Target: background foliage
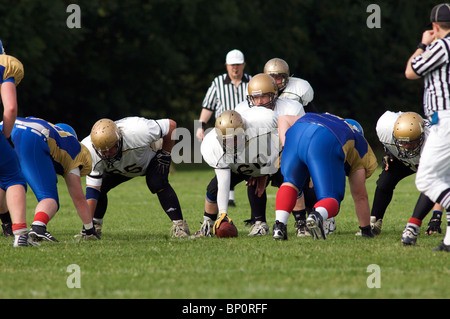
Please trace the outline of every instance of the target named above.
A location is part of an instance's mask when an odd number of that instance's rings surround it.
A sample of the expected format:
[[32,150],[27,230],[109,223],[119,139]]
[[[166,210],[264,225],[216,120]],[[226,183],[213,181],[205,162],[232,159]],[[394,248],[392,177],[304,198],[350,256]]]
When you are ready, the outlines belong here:
[[[20,115],[41,117],[53,122],[67,122],[76,129],[80,137],[87,136],[94,121],[102,117],[116,119],[133,115],[155,118],[169,117],[177,121],[178,125],[193,130],[193,119],[198,119],[204,94],[215,76],[225,72],[224,61],[226,52],[237,47],[245,53],[247,62],[246,72],[250,74],[261,73],[266,61],[274,57],[281,57],[289,63],[292,73],[309,81],[315,90],[315,102],[320,111],[326,111],[357,119],[365,128],[366,136],[375,148],[379,147],[375,131],[376,120],[386,110],[410,110],[422,113],[422,81],[407,81],[404,76],[404,68],[409,57],[413,52],[429,19],[429,12],[436,2],[428,0],[368,1],[345,0],[335,1],[286,0],[282,1],[246,0],[126,0],[69,0],[62,1],[0,0],[0,13],[2,24],[0,35],[7,53],[20,59],[25,67],[25,77],[19,88]],[[81,29],[69,29],[65,22],[70,15],[65,9],[71,2],[81,6]],[[369,29],[365,23],[370,14],[366,10],[370,3],[377,3],[381,9],[381,29]]]

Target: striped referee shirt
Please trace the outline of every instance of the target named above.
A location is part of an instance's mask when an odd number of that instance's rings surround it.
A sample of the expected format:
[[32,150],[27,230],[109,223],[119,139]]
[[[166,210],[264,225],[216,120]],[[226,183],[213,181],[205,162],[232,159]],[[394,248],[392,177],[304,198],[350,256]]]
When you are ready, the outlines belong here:
[[425,52],[413,59],[411,63],[412,68],[416,74],[424,78],[424,83],[425,87],[424,94],[424,112],[427,117],[432,116],[434,112],[445,110],[450,110],[450,34],[443,39],[437,41],[428,46]]
[[251,76],[244,74],[238,87],[235,86],[227,74],[222,74],[215,78],[207,92],[202,104],[202,107],[211,111],[215,112],[216,119],[223,112],[227,110],[234,110],[237,105],[246,99],[248,84],[251,78]]

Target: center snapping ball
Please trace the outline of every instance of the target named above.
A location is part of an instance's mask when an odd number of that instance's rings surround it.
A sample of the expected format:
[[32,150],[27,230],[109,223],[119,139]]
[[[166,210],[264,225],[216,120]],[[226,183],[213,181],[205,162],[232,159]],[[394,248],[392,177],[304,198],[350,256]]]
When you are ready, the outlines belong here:
[[225,238],[238,237],[238,231],[235,225],[232,223],[226,221],[222,221],[219,226],[220,227],[216,229],[216,236],[219,238]]

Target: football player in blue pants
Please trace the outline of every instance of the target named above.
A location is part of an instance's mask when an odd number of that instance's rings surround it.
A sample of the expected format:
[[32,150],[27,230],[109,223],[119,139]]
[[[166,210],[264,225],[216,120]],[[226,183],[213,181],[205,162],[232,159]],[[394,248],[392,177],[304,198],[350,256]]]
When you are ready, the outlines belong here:
[[[28,240],[28,230],[26,224],[26,182],[21,172],[19,163],[16,155],[13,149],[13,144],[11,140],[11,132],[17,115],[18,107],[16,86],[22,81],[24,74],[24,69],[22,63],[14,57],[6,55],[0,40],[0,91],[3,107],[3,126],[0,135],[0,149],[2,156],[0,156],[0,201],[3,201],[3,207],[7,212],[9,208],[10,214],[0,214],[3,230],[5,235],[14,235],[14,247],[23,246],[27,246],[32,242]],[[7,208],[5,199],[9,203]]]
[[63,176],[75,207],[83,223],[85,228],[89,230],[85,235],[85,239],[99,239],[92,224],[92,217],[81,184],[81,176],[86,176],[92,169],[92,160],[88,149],[78,141],[74,130],[68,125],[63,123],[55,125],[42,119],[32,117],[22,118],[18,117],[15,122],[14,128],[11,135],[24,177],[32,189],[38,201],[35,211],[35,216],[30,229],[29,236],[38,241],[44,239],[50,241],[57,241],[47,230],[47,224],[55,215],[60,208],[57,186],[57,175]]
[[288,116],[280,117],[278,124],[280,139],[284,147],[281,157],[281,172],[285,179],[276,196],[276,221],[272,231],[274,239],[287,240],[287,231],[286,227],[289,216],[295,204],[299,191],[304,184],[308,171],[312,179],[318,200],[307,220],[307,227],[315,239],[327,239],[323,227],[323,221],[338,214],[341,202],[345,194],[346,176],[349,177],[350,190],[355,204],[355,208],[363,237],[373,237],[370,225],[370,210],[367,191],[365,185],[365,180],[371,176],[378,164],[375,156],[370,146],[363,136],[360,126],[352,125],[340,117],[327,113],[320,114],[308,113],[302,117]]

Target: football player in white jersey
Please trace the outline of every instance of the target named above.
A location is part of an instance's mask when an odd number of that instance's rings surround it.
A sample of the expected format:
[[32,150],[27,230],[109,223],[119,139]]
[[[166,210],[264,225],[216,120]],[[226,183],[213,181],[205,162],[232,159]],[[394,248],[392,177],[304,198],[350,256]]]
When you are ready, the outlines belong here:
[[[107,208],[107,194],[112,188],[137,176],[145,176],[148,188],[152,193],[157,195],[162,207],[173,223],[172,232],[172,237],[187,237],[189,233],[189,228],[183,217],[181,208],[176,194],[169,182],[168,177],[171,160],[171,151],[175,142],[170,138],[176,127],[176,122],[170,119],[151,120],[140,117],[128,117],[114,122],[109,119],[101,119],[94,124],[90,136],[86,137],[82,142],[90,151],[92,158],[92,172],[86,177],[86,195],[91,211],[94,215],[97,232],[100,236],[104,216]],[[162,140],[162,145],[158,147]]]
[[273,77],[277,83],[278,89],[278,94],[279,98],[285,98],[300,102],[303,106],[306,112],[311,112],[318,113],[318,111],[312,102],[314,97],[314,91],[309,82],[301,78],[290,76],[290,71],[289,66],[285,60],[278,58],[273,58],[266,63],[264,67],[264,73]]
[[[285,115],[301,116],[305,115],[305,111],[301,103],[294,100],[278,97],[278,86],[273,77],[265,73],[261,73],[253,77],[250,81],[248,87],[248,92],[247,101],[241,103],[236,107],[236,111],[241,112],[256,107],[265,107],[275,111],[278,117]],[[306,209],[304,196],[300,196],[297,204],[294,209],[293,214],[296,220],[295,224],[297,236],[301,237],[305,236],[309,236],[306,226]],[[278,172],[272,179],[272,186],[279,187],[282,183],[282,174]],[[335,230],[335,222],[333,218],[325,222],[326,233],[331,232]],[[309,200],[311,209],[316,200],[313,188],[311,192],[313,199]],[[254,224],[254,216],[252,215],[250,220],[245,221],[248,223]],[[308,186],[308,182],[304,185]]]
[[248,193],[251,209],[256,221],[251,230],[249,236],[269,235],[269,228],[267,224],[265,214],[267,198],[265,189],[270,176],[278,171],[278,162],[280,154],[279,141],[277,129],[277,114],[271,110],[264,108],[250,108],[240,114],[235,111],[227,111],[223,113],[216,119],[215,128],[206,135],[201,145],[201,151],[203,158],[215,171],[216,176],[212,179],[207,188],[205,203],[205,211],[201,228],[193,237],[196,238],[200,237],[211,236],[223,220],[231,221],[228,215],[228,195],[230,188],[245,180],[248,187]]
[[274,79],[271,76],[261,73],[254,76],[250,81],[248,85],[248,91],[247,100],[238,104],[235,109],[239,114],[246,110],[255,106],[262,106],[274,110],[278,116],[288,115],[303,116],[305,113],[303,106],[297,101],[281,98],[278,97],[278,88]]
[[[406,177],[416,173],[419,165],[420,153],[429,133],[430,125],[429,121],[424,119],[418,114],[414,112],[397,112],[387,111],[378,119],[376,129],[377,135],[385,150],[383,161],[384,168],[378,178],[371,213],[371,224],[373,232],[376,236],[381,233],[383,217],[389,204],[392,199],[395,187],[400,181]],[[433,203],[427,196],[421,194],[417,202],[412,216],[408,222],[403,232],[401,241],[405,245],[414,245],[416,241],[423,220],[433,207],[433,215],[426,231],[427,234],[431,234],[437,231],[440,232],[441,217],[444,208],[437,203]]]

